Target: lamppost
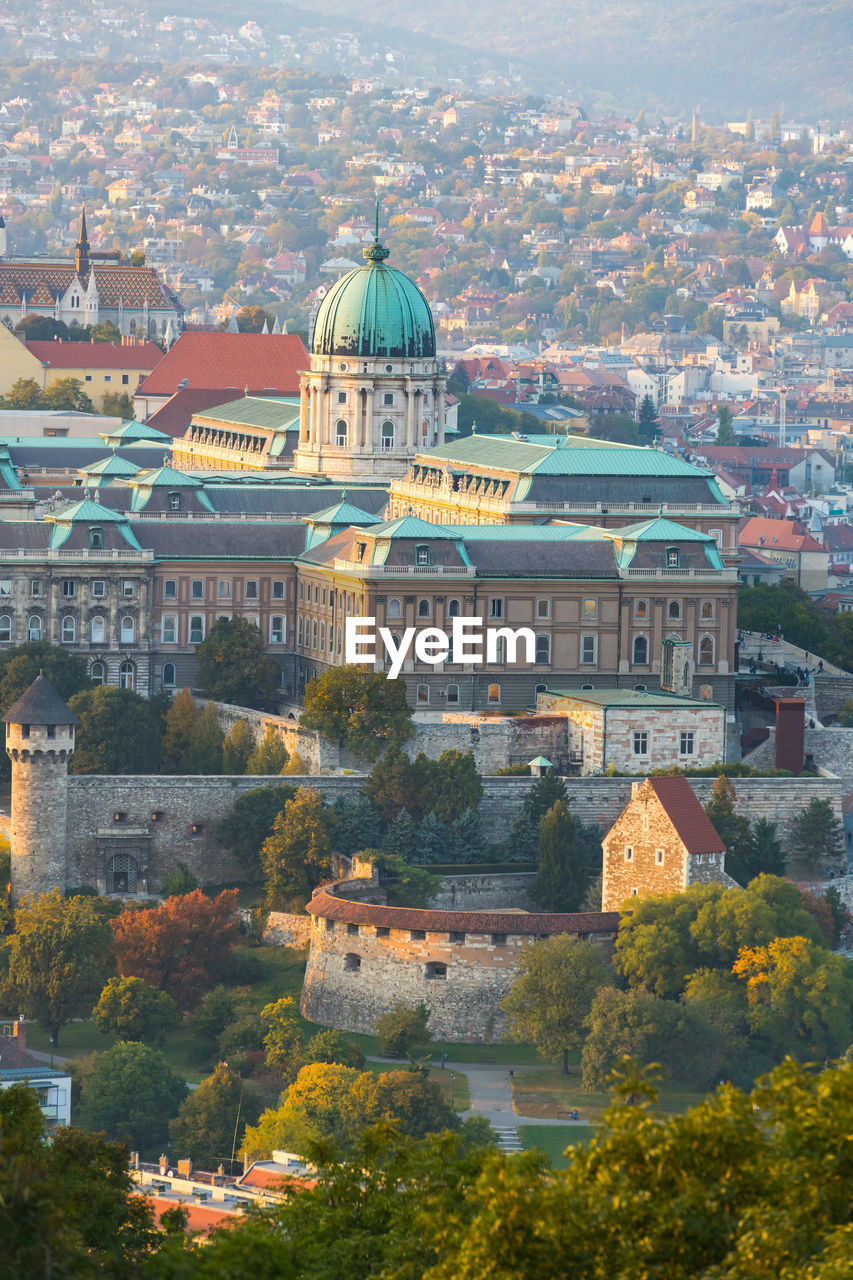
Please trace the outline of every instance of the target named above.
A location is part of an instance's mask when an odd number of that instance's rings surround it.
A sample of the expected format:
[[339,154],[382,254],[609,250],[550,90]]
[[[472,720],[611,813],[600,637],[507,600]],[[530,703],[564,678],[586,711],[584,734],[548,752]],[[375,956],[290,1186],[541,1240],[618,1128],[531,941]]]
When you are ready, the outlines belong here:
[[452,1070],[450,1073],[450,1103],[452,1109],[454,1100],[454,1073]]

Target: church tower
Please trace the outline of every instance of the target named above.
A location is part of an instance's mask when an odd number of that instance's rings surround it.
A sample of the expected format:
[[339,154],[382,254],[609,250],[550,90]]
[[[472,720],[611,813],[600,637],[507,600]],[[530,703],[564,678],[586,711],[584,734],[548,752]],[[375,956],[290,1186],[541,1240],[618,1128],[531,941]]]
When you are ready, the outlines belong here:
[[81,277],[89,271],[90,265],[90,245],[88,240],[85,210],[85,205],[81,215],[80,230],[75,250],[75,269],[77,276]]
[[345,274],[331,287],[319,307],[313,333],[310,371],[303,373],[300,390],[299,440],[294,459],[294,471],[343,481],[378,482],[404,475],[417,451],[444,442],[445,410],[445,379],[437,360],[433,321],[428,302],[413,280],[385,263],[390,251],[378,240],[378,219],[375,240],[363,252],[367,264]]
[[68,761],[74,749],[76,717],[41,673],[4,717],[6,728],[6,750],[12,765],[11,822],[11,880],[13,905],[25,894],[42,894],[58,886],[63,893],[66,888],[66,866]]

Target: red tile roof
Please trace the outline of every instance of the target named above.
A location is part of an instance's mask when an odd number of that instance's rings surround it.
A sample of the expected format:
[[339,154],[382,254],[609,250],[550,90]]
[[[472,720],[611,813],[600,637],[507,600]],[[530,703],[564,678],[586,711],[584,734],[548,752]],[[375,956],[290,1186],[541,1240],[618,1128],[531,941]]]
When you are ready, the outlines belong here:
[[556,933],[611,933],[616,931],[619,921],[619,913],[588,912],[567,914],[524,912],[454,911],[394,907],[352,901],[337,897],[324,889],[315,894],[305,909],[310,914],[324,918],[405,930],[415,929],[430,932],[504,933],[510,935],[548,935]]
[[805,530],[804,526],[794,521],[761,517],[751,517],[739,532],[739,545],[760,549],[819,553],[824,551],[823,546]]
[[160,1225],[163,1214],[168,1210],[180,1207],[187,1215],[185,1230],[187,1234],[207,1234],[216,1229],[233,1223],[238,1216],[232,1211],[205,1205],[198,1205],[185,1200],[172,1199],[167,1197],[145,1197],[144,1198],[153,1210],[156,1225]]
[[725,847],[695,794],[687,778],[680,775],[655,777],[646,779],[656,794],[689,854],[699,854],[725,852]]
[[93,342],[32,340],[25,343],[28,350],[41,362],[64,368],[128,369],[150,372],[162,358],[163,352],[154,343],[146,342],[125,345],[105,342]]
[[310,1190],[318,1185],[318,1179],[306,1177],[296,1176],[279,1171],[252,1166],[245,1174],[238,1179],[237,1185],[242,1188],[253,1188],[278,1192],[288,1189]]
[[309,367],[309,355],[299,336],[288,334],[235,334],[223,332],[183,332],[138,389],[141,395],[172,395],[186,378],[188,388],[241,388],[255,394],[265,393],[296,395],[299,391],[299,371]]
[[203,412],[218,405],[241,398],[243,394],[243,387],[229,388],[184,388],[174,394],[158,409],[148,417],[147,424],[176,438],[184,435],[194,414]]

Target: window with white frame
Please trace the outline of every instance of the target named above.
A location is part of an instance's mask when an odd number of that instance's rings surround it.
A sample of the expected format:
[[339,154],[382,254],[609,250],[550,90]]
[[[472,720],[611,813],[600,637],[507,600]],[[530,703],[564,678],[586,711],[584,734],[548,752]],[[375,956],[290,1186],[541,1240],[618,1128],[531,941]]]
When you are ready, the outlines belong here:
[[91,593],[94,599],[102,599],[106,597],[106,581],[102,579],[97,579],[92,581],[91,586]]
[[504,600],[501,598],[492,598],[489,602],[489,617],[492,619],[502,619],[504,616]]
[[402,609],[400,599],[391,597],[387,602],[386,617],[390,619],[396,619],[402,617]]
[[633,614],[635,619],[646,619],[649,615],[649,610],[648,601],[644,599],[639,599],[634,602]]
[[104,685],[106,674],[104,664],[100,662],[94,662],[90,669],[90,679],[93,684],[98,685]]
[[416,547],[415,562],[417,566],[426,566],[430,564],[430,549],[428,545],[419,545]]
[[129,616],[125,616],[121,618],[120,629],[120,642],[125,644],[134,642],[135,636],[135,621],[133,617]]
[[205,620],[203,615],[190,615],[188,640],[190,644],[196,645],[201,643],[204,639],[205,629]]
[[176,600],[178,595],[177,586],[178,588],[177,580],[171,579],[166,579],[163,584],[163,598],[169,600]]
[[33,597],[43,597],[43,579],[32,579],[30,582],[30,595]]
[[177,643],[178,635],[178,622],[177,615],[171,614],[167,614],[162,616],[161,633],[162,644],[173,644]]
[[163,669],[162,682],[165,688],[174,688],[176,684],[176,669],[175,664],[169,662],[164,664]]
[[283,600],[286,598],[285,587],[285,582],[282,580],[274,580],[272,583],[272,600]]
[[550,599],[537,599],[536,604],[536,617],[540,620],[546,620],[550,618],[551,614],[551,603]]
[[678,600],[671,600],[668,605],[667,616],[669,620],[680,620],[682,615],[681,604]]
[[680,555],[678,547],[667,547],[665,558],[667,567],[674,568],[679,567],[680,561]]
[[0,599],[10,599],[12,592],[12,580],[8,578],[0,578]]
[[596,599],[585,599],[582,603],[582,618],[585,620],[593,620],[597,619],[597,605],[598,603]]
[[448,616],[451,618],[461,616],[461,602],[457,599],[454,598],[449,601],[448,608]]
[[28,618],[27,629],[28,641],[32,643],[41,641],[42,635],[42,619],[37,615],[32,615]]
[[597,661],[597,636],[594,634],[586,634],[581,636],[581,648],[580,661],[582,665],[595,665]]
[[648,744],[649,736],[647,731],[635,730],[633,734],[633,754],[639,756],[644,756],[648,755]]
[[126,598],[134,598],[136,594],[136,583],[134,580],[126,579],[122,583],[122,595]]
[[700,608],[700,618],[704,621],[712,621],[715,615],[714,602],[711,600],[702,600]]
[[63,579],[61,582],[61,593],[64,598],[73,598],[76,594],[77,585],[75,580],[71,579]]
[[104,616],[100,615],[96,615],[92,617],[90,624],[90,640],[93,645],[100,645],[106,643],[106,620]]
[[449,684],[446,689],[446,702],[449,704],[454,705],[459,703],[459,684]]
[[284,644],[285,640],[285,617],[276,615],[270,618],[270,643],[276,645]]
[[547,634],[537,634],[535,644],[535,663],[538,665],[546,665],[550,663],[551,657],[551,637]]
[[298,617],[297,628],[297,643],[300,647],[303,643],[303,619],[301,615]]
[[428,684],[418,684],[416,692],[416,698],[417,704],[422,705],[430,703],[430,688]]
[[382,424],[381,431],[380,446],[382,450],[390,451],[394,449],[395,441],[395,430],[393,422],[387,421]]
[[124,689],[133,690],[135,687],[136,676],[134,664],[130,661],[126,661],[121,664],[119,672],[119,686]]
[[12,637],[12,620],[10,615],[4,614],[0,616],[0,643],[7,643],[11,641]]
[[62,620],[61,625],[61,639],[62,643],[74,643],[76,639],[76,621],[74,617],[66,615]]
[[217,598],[220,600],[230,600],[232,597],[232,585],[231,580],[219,579],[217,587]]
[[714,663],[714,638],[708,635],[701,637],[699,644],[699,652],[698,661],[700,666],[712,666]]
[[425,597],[418,600],[417,613],[418,618],[427,618],[431,617],[431,601]]
[[246,580],[244,588],[244,597],[246,600],[257,601],[258,597],[258,580]]
[[682,731],[680,734],[680,755],[692,755],[694,752],[694,733],[691,731]]
[[489,685],[488,688],[487,699],[489,704],[499,704],[501,701],[501,686],[495,683]]
[[191,580],[191,598],[195,600],[204,599],[204,580]]
[[345,420],[340,419],[336,422],[335,435],[336,445],[339,447],[346,447],[348,438],[348,425]]

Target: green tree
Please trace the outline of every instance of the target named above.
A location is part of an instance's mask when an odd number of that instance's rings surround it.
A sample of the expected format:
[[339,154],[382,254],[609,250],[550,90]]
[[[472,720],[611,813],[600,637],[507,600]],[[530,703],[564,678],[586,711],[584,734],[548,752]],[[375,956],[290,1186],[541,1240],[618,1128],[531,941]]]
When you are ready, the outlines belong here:
[[795,859],[806,866],[837,869],[844,856],[843,829],[833,810],[831,800],[813,798],[794,820],[791,829],[791,853]]
[[139,1274],[156,1241],[150,1204],[132,1191],[125,1146],[106,1142],[78,1128],[57,1127],[48,1143],[44,1139],[44,1119],[36,1093],[21,1082],[0,1090],[0,1233],[3,1243],[2,1273],[9,1277],[68,1277],[77,1280],[96,1280],[100,1277],[125,1280]]
[[104,415],[113,416],[124,419],[133,419],[134,415],[133,403],[128,393],[114,392],[104,394],[101,404],[101,411]]
[[41,672],[60,696],[67,701],[75,694],[91,687],[85,661],[61,646],[56,646],[46,642],[34,642],[16,646],[0,655],[0,705],[5,713],[23,694]]
[[732,414],[730,409],[726,406],[720,406],[717,411],[717,430],[715,443],[720,446],[731,446],[736,444],[736,438],[732,424]]
[[174,697],[166,714],[164,732],[162,742],[162,767],[165,774],[183,774],[189,772],[187,764],[190,748],[200,712],[188,688],[183,688]]
[[385,820],[390,822],[404,810],[413,818],[419,818],[422,812],[423,780],[420,763],[410,760],[402,749],[393,746],[388,748],[374,766],[364,786],[364,793],[377,808]]
[[75,750],[68,770],[75,774],[136,774],[155,773],[159,767],[161,754],[160,718],[153,713],[149,705],[137,692],[103,684],[76,694],[69,701],[69,706],[78,718]]
[[376,807],[368,797],[362,795],[352,801],[340,796],[334,802],[332,807],[335,815],[334,846],[337,853],[349,857],[367,847],[373,848],[381,844],[385,825]]
[[580,911],[591,880],[594,863],[600,863],[600,841],[596,839],[598,828],[589,829],[572,814],[564,801],[556,801],[541,819],[538,842],[538,864],[533,896],[538,906],[544,911],[567,912]]
[[266,653],[262,633],[256,624],[240,617],[219,619],[196,649],[198,682],[205,695],[216,700],[243,706],[265,709],[276,707],[280,685],[280,668],[274,659]]
[[537,858],[540,823],[545,814],[557,802],[568,803],[568,796],[565,785],[553,770],[549,770],[532,784],[509,826],[505,849],[505,855],[508,861],[535,862]]
[[11,903],[11,848],[8,841],[5,837],[0,836],[0,936],[8,931],[14,922],[14,915]]
[[61,1029],[74,1018],[88,1017],[113,968],[112,932],[106,915],[98,909],[97,900],[89,897],[76,897],[64,901],[58,888],[38,897],[26,898],[15,912],[15,933],[8,941],[9,979],[18,992],[22,1009],[58,1042]]
[[398,1001],[375,1021],[374,1027],[379,1043],[380,1051],[386,1056],[403,1057],[428,1045],[430,1041],[428,1026],[430,1011],[423,1002],[413,1006]]
[[199,775],[218,774],[222,772],[224,735],[220,726],[216,708],[212,702],[208,702],[199,717],[194,727],[186,759],[188,773]]
[[173,1151],[177,1158],[191,1158],[195,1167],[214,1172],[221,1163],[233,1173],[233,1158],[240,1145],[246,1121],[258,1118],[252,1095],[247,1092],[240,1075],[224,1062],[219,1062],[211,1075],[202,1080],[197,1089],[189,1093],[181,1103],[177,1116],[168,1122]]
[[427,812],[416,828],[415,849],[414,861],[425,865],[446,861],[446,835],[444,826],[432,812]]
[[662,999],[643,989],[621,991],[609,986],[598,992],[592,1004],[588,1020],[589,1030],[581,1056],[581,1074],[584,1087],[590,1090],[605,1089],[613,1073],[627,1055],[639,1062],[653,1061],[662,1065],[667,1075],[701,1086],[708,1086],[719,1073],[721,1054],[712,1026],[703,1021],[700,1010],[687,1008],[676,1002]]
[[275,909],[297,902],[304,903],[311,895],[312,890],[323,880],[332,877],[332,834],[334,818],[332,811],[325,807],[322,795],[314,788],[300,786],[293,799],[286,802],[283,809],[275,818],[272,831],[263,844],[261,851],[261,862],[264,873],[268,906]]
[[415,762],[415,769],[420,772],[423,779],[420,804],[424,811],[433,813],[441,823],[453,822],[468,810],[478,811],[483,797],[483,786],[482,779],[476,768],[473,751],[462,752],[451,749],[442,752],[437,760],[431,760],[420,752]]
[[83,1126],[94,1131],[103,1131],[110,1137],[126,1142],[135,1149],[151,1150],[165,1143],[170,1119],[175,1116],[187,1093],[186,1082],[172,1073],[162,1052],[141,1043],[120,1041],[110,1049],[95,1055],[93,1067],[83,1083],[79,1115]]
[[272,724],[267,724],[263,739],[255,745],[248,757],[245,770],[247,774],[257,776],[270,776],[282,773],[288,762],[288,751],[283,741]]
[[368,671],[358,665],[329,668],[306,686],[304,698],[304,709],[300,721],[302,728],[318,730],[323,736],[362,759],[375,761],[385,746],[398,746],[413,735],[412,712],[406,701],[406,690],[404,681],[388,679],[383,673]]
[[182,896],[190,893],[199,888],[198,879],[183,863],[179,863],[164,873],[161,882],[161,890],[164,897]]
[[785,871],[786,858],[777,834],[777,827],[775,823],[765,818],[760,818],[751,823],[744,851],[744,861],[747,883],[755,877],[762,874],[783,876]]
[[357,1069],[365,1069],[365,1057],[359,1045],[341,1032],[331,1029],[323,1029],[310,1038],[303,1049],[303,1058],[306,1065],[313,1063],[335,1063]]
[[392,821],[388,824],[383,843],[385,850],[390,854],[398,857],[407,861],[417,861],[419,857],[418,827],[408,810],[402,809]]
[[225,736],[222,746],[222,772],[226,775],[242,775],[246,773],[248,760],[255,746],[254,735],[250,726],[246,720],[238,719],[234,723],[229,731]]
[[479,813],[470,807],[451,823],[447,830],[447,852],[448,860],[453,863],[477,863],[487,861],[489,853],[488,845],[483,834],[482,825]]
[[510,1038],[523,1042],[532,1042],[544,1057],[562,1062],[562,1073],[568,1073],[568,1053],[582,1044],[584,1026],[599,988],[612,981],[612,974],[599,946],[570,934],[558,934],[537,941],[525,948],[519,960],[518,976],[500,1005],[509,1015]]
[[42,403],[42,390],[34,379],[17,378],[13,383],[10,389],[2,399],[3,407],[7,409],[16,409],[27,410],[40,407]]
[[639,433],[645,443],[653,443],[660,432],[658,416],[654,403],[650,395],[646,394],[641,401],[638,416],[638,423]]
[[750,824],[748,819],[738,814],[736,810],[737,799],[734,787],[730,779],[722,775],[715,780],[712,787],[710,800],[705,806],[705,811],[726,849],[726,871],[741,884],[746,884],[749,878]]
[[175,1001],[166,993],[150,986],[139,978],[115,976],[109,980],[92,1012],[92,1017],[99,1031],[105,1034],[112,1034],[122,1040],[143,1041],[153,1045],[161,1045],[169,1032],[179,1025],[180,1017]]
[[283,997],[267,1005],[259,1012],[264,1031],[263,1045],[265,1052],[265,1063],[269,1070],[285,1075],[292,1079],[300,1067],[301,1042],[298,1018],[298,1010],[295,1000],[290,997]]
[[283,785],[252,788],[236,800],[228,817],[222,820],[217,829],[217,840],[236,857],[250,878],[260,879],[261,873],[260,854],[265,841],[271,835],[276,817],[282,812],[286,803],[296,795],[294,787]]
[[85,392],[83,382],[77,378],[69,376],[54,380],[43,392],[41,398],[41,404],[48,409],[76,412],[94,413],[94,406],[92,400]]

